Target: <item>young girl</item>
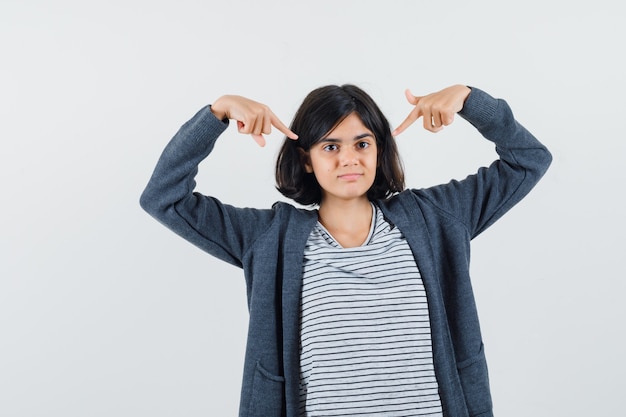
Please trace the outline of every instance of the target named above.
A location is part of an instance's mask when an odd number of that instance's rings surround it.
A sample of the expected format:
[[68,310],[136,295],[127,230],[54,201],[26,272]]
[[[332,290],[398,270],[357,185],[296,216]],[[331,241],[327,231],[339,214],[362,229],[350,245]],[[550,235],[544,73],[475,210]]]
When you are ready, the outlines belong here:
[[[244,270],[250,317],[239,416],[474,416],[492,416],[492,406],[485,358],[469,273],[470,240],[492,224],[531,190],[552,162],[549,151],[515,120],[507,103],[480,90],[458,85],[421,97],[406,93],[413,110],[393,133],[381,110],[367,94],[353,85],[320,87],[306,96],[289,129],[264,105],[239,96],[223,96],[184,124],[165,149],[141,198],[142,207],[166,226],[209,253]],[[276,183],[280,193],[312,209],[301,209],[280,201],[270,209],[237,208],[193,191],[198,164],[207,156],[231,119],[236,121],[239,132],[251,135],[261,145],[273,126],[286,135],[276,163]],[[475,126],[485,138],[495,143],[500,159],[463,180],[424,189],[404,189],[404,178],[394,138],[421,117],[425,128],[435,133],[451,123],[457,113]]]

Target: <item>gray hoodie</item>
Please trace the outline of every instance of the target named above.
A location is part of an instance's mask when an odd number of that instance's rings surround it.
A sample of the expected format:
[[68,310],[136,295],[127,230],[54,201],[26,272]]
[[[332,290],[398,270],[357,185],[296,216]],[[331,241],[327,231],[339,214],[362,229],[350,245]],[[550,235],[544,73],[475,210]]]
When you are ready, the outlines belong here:
[[[162,223],[185,239],[218,258],[242,268],[246,281],[249,316],[249,326],[239,416],[297,416],[299,404],[299,309],[304,246],[317,220],[317,211],[297,208],[281,201],[269,209],[236,208],[194,191],[198,164],[210,154],[217,138],[229,124],[215,118],[208,105],[181,127],[164,150],[140,201],[143,208]],[[476,307],[469,274],[470,241],[494,222],[524,197],[542,177],[551,162],[550,152],[515,120],[507,103],[473,87],[460,115],[476,127],[485,138],[495,143],[500,159],[462,180],[424,189],[406,190],[388,199],[376,202],[389,222],[400,229],[410,245],[426,288],[430,314],[435,370],[445,416],[493,416],[487,368]]]

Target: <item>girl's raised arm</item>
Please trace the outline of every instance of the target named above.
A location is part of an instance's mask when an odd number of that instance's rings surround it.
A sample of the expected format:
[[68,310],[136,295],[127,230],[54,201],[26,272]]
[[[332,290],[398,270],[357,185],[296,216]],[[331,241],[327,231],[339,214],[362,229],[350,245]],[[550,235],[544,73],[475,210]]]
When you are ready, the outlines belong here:
[[217,139],[229,125],[228,119],[236,119],[240,133],[250,134],[262,147],[265,143],[264,134],[268,134],[273,126],[291,138],[298,138],[274,114],[267,106],[240,96],[225,96],[215,101],[213,105],[204,107],[182,126],[166,146],[140,199],[141,206],[155,218],[185,239],[222,260],[241,267],[243,255],[256,239],[273,221],[276,211],[236,207],[221,203],[217,198],[202,194],[196,190],[195,177],[198,171],[198,166],[212,151]]

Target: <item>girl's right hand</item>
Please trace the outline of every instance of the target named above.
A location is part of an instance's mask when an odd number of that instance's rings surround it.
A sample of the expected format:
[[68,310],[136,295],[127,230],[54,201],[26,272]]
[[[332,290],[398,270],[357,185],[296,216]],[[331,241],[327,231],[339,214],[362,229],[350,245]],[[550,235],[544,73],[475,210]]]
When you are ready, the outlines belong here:
[[277,116],[265,105],[241,96],[233,95],[225,95],[216,100],[211,106],[211,110],[215,116],[221,120],[228,119],[236,120],[238,131],[243,134],[250,134],[257,143],[261,146],[265,146],[265,140],[264,136],[271,133],[272,125],[291,139],[295,140],[299,137],[277,118]]

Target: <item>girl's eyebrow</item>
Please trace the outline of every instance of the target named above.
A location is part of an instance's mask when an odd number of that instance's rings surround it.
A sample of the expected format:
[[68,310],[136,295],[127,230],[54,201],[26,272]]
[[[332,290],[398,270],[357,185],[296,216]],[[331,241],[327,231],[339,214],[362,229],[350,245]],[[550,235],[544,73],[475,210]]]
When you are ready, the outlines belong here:
[[[367,137],[375,138],[373,137],[375,136],[371,133],[363,133],[359,135],[358,135],[353,138],[353,141],[357,141]],[[325,142],[338,143],[343,142],[341,141],[343,140],[334,138],[328,137],[320,139],[320,142]]]

